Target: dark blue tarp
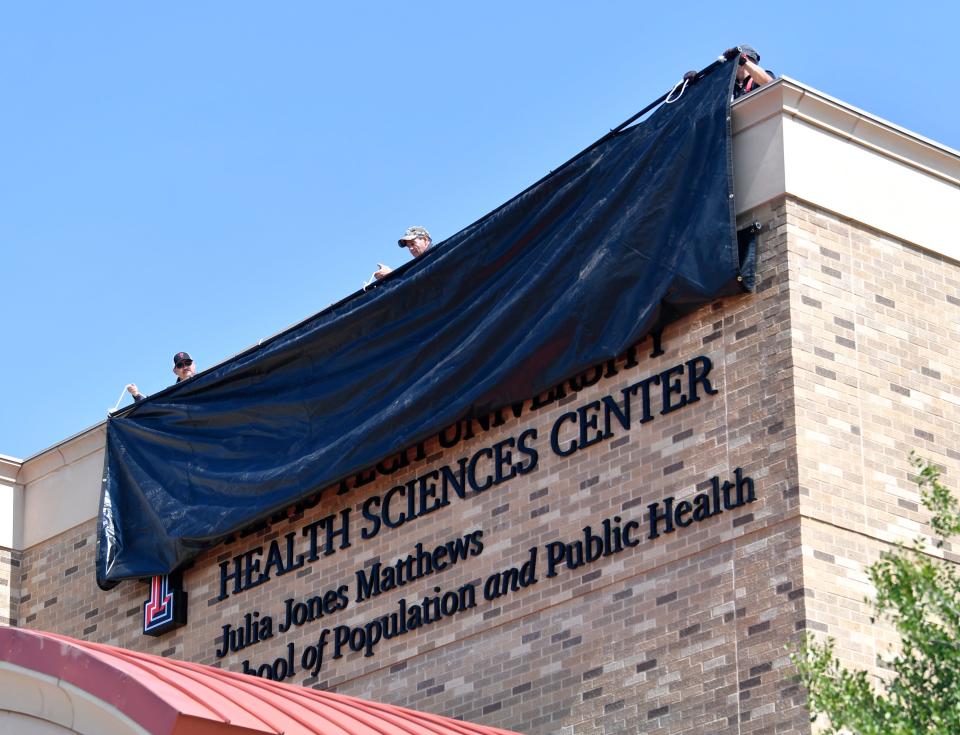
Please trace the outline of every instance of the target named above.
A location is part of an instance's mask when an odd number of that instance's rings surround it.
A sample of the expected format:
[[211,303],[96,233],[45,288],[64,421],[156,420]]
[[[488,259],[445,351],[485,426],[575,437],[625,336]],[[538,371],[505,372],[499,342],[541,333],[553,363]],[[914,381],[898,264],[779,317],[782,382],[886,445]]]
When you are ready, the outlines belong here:
[[98,539],[97,572],[100,583],[172,572],[215,541],[439,431],[465,415],[478,414],[528,398],[597,363],[617,355],[644,337],[664,314],[684,314],[720,296],[740,292],[753,276],[740,270],[733,209],[729,104],[735,65],[725,63],[686,90],[677,102],[663,105],[646,120],[599,143],[511,201],[413,261],[371,291],[357,293],[255,349],[143,401],[125,413],[109,419]]

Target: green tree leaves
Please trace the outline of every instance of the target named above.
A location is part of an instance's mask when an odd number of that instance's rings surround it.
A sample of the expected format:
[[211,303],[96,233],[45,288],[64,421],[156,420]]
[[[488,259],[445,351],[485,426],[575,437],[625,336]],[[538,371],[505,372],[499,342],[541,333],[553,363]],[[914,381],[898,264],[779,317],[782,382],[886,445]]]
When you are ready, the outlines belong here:
[[[819,643],[809,634],[792,658],[808,691],[808,706],[814,721],[823,714],[829,722],[824,731],[829,734],[847,732],[859,735],[919,735],[960,733],[960,578],[955,565],[928,552],[923,538],[917,538],[909,545],[899,544],[867,569],[877,594],[871,602],[877,618],[891,623],[900,637],[900,649],[883,662],[892,674],[881,679],[864,671],[849,671],[835,657],[833,639]],[[923,505],[930,511],[935,548],[942,550],[951,538],[960,534],[960,502],[940,481],[939,468],[912,454]]]

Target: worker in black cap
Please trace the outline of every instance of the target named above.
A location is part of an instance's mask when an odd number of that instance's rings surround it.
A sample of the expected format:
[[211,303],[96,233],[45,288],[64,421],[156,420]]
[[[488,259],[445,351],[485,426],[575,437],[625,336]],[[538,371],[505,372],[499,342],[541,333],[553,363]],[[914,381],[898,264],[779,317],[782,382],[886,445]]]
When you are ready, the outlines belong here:
[[186,352],[179,352],[174,355],[173,361],[174,363],[173,371],[177,376],[178,383],[191,377],[196,373],[193,358]]
[[772,81],[776,77],[770,70],[766,70],[759,66],[760,55],[753,47],[745,44],[726,50],[723,55],[727,60],[737,59],[738,67],[736,81],[734,85],[733,98],[736,99]]
[[[196,372],[194,362],[189,353],[181,351],[175,354],[173,358],[173,371],[177,378],[177,383],[192,377]],[[126,390],[132,395],[135,402],[139,402],[146,397],[138,391],[136,384],[130,384],[126,385]]]
[[[406,247],[414,258],[419,257],[425,253],[432,243],[432,238],[427,230],[420,226],[413,226],[406,229],[404,234],[398,241],[399,247]],[[372,275],[378,280],[383,278],[393,270],[384,264],[378,263],[379,269]]]

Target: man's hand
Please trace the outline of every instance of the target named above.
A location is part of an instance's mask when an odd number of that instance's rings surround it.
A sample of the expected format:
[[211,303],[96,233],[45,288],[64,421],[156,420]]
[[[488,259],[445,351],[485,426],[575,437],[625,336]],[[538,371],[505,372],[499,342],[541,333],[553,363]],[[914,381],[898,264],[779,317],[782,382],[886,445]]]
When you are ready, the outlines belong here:
[[131,383],[126,385],[126,390],[133,396],[141,395],[136,385]]
[[381,263],[377,263],[379,269],[373,273],[374,278],[378,280],[382,279],[392,271],[390,267]]
[[740,47],[734,47],[728,49],[723,52],[723,57],[727,60],[731,60],[741,55]]

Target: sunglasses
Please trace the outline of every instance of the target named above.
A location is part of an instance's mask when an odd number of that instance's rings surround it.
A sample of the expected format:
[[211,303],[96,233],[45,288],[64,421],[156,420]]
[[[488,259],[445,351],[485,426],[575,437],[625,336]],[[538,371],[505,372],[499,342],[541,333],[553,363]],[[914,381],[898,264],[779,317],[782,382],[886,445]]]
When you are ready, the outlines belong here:
[[184,361],[175,363],[175,367],[178,369],[181,369],[187,366],[191,366],[194,362],[191,360],[188,360]]

